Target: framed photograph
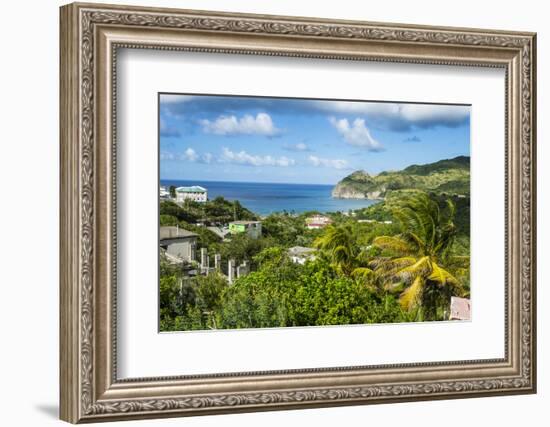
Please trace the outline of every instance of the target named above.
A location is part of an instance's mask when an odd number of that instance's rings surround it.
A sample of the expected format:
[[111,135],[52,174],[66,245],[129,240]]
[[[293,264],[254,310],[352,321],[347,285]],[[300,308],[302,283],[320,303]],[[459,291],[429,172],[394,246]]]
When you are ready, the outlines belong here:
[[60,347],[61,418],[71,423],[527,393],[536,392],[536,327],[535,34],[528,33],[88,4],[73,4],[61,7],[61,220]]

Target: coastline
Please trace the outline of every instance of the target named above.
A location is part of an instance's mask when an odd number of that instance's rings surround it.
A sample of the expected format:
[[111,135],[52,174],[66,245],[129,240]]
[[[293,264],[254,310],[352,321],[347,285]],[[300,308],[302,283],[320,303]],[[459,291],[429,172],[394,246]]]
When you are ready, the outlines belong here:
[[199,185],[207,189],[208,193],[208,201],[220,196],[230,201],[238,201],[246,208],[259,215],[264,216],[279,212],[283,212],[300,214],[306,212],[334,213],[339,212],[345,213],[350,211],[368,207],[381,201],[380,199],[368,199],[338,198],[331,196],[335,185],[327,184],[302,184],[243,182],[213,181],[198,180],[170,180],[162,179],[159,184],[167,188],[171,187]]

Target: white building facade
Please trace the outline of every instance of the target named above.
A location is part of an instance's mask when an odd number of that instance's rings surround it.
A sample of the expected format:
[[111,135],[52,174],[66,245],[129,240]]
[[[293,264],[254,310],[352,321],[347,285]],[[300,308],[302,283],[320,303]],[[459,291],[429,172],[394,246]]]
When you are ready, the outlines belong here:
[[183,202],[186,200],[192,200],[196,202],[205,202],[208,200],[207,193],[207,189],[203,187],[199,186],[191,186],[187,187],[180,187],[176,188],[176,202]]
[[315,255],[316,249],[307,247],[297,246],[289,248],[287,252],[290,258],[293,263],[302,265],[306,263],[306,261],[312,261],[316,259]]
[[159,193],[159,195],[160,199],[165,200],[169,200],[170,198],[170,193],[168,189],[164,186],[160,186]]
[[318,229],[323,228],[328,225],[332,223],[332,221],[330,218],[323,215],[313,215],[313,216],[306,218],[305,223],[306,221],[306,228],[311,229]]

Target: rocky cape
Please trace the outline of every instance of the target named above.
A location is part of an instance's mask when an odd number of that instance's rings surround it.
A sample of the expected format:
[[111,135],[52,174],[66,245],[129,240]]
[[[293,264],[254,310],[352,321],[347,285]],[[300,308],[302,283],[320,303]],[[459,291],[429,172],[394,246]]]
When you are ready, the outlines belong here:
[[342,179],[332,190],[332,197],[336,198],[357,199],[384,199],[391,191],[400,190],[419,190],[462,197],[469,197],[470,191],[470,157],[460,156],[455,158],[422,165],[412,165],[400,171],[388,171],[373,175],[363,170],[356,171]]

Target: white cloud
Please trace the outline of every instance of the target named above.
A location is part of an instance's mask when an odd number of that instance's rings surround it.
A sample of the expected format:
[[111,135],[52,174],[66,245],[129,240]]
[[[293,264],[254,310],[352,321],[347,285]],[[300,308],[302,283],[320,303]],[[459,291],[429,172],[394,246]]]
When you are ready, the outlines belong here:
[[191,148],[187,148],[184,153],[183,155],[183,159],[193,162],[197,161],[199,157],[198,156],[195,150]]
[[345,169],[349,167],[348,162],[342,159],[332,159],[320,158],[316,156],[309,156],[308,159],[310,163],[314,166],[319,167],[326,167],[338,169]]
[[198,154],[194,149],[190,147],[186,149],[181,157],[182,160],[186,160],[192,162],[196,162],[200,163],[209,164],[211,163],[213,159],[213,155],[210,153]]
[[452,105],[407,103],[363,102],[341,101],[328,102],[324,101],[313,101],[313,107],[321,111],[334,114],[343,114],[364,115],[368,117],[370,121],[380,127],[396,131],[407,131],[415,128],[456,127],[466,123],[470,114],[470,107],[462,105]]
[[382,150],[382,145],[372,137],[368,128],[366,127],[364,119],[357,118],[351,123],[346,119],[336,119],[332,117],[329,120],[331,124],[335,127],[338,132],[345,140],[349,144],[366,148],[370,151],[378,151]]
[[182,103],[190,101],[197,98],[196,97],[196,96],[189,95],[171,94],[161,94],[160,96],[160,100],[161,104],[169,104]]
[[269,155],[262,156],[258,155],[252,155],[243,150],[238,152],[234,152],[224,146],[222,155],[219,161],[223,163],[229,163],[252,166],[273,166],[286,167],[295,165],[295,160],[284,156],[276,158]]
[[285,156],[277,157],[269,155],[262,156],[260,155],[252,155],[243,150],[238,152],[234,152],[229,149],[224,147],[221,156],[214,156],[211,152],[199,153],[194,149],[188,146],[182,154],[177,154],[170,152],[164,151],[160,153],[161,160],[181,160],[195,163],[210,164],[214,162],[225,163],[253,166],[276,166],[283,167],[294,166],[296,163],[294,159]]
[[424,104],[404,104],[400,106],[400,114],[402,118],[413,123],[420,125],[427,123],[440,123],[448,125],[458,124],[462,122],[469,116],[470,108],[466,107],[446,105]]
[[276,128],[269,114],[263,113],[258,113],[255,117],[251,115],[247,114],[240,118],[233,115],[229,116],[219,116],[216,120],[212,121],[206,119],[199,121],[205,132],[220,135],[253,135],[274,136],[279,134],[281,130]]
[[312,151],[308,146],[308,145],[302,142],[294,144],[286,144],[282,147],[284,150],[298,152]]

